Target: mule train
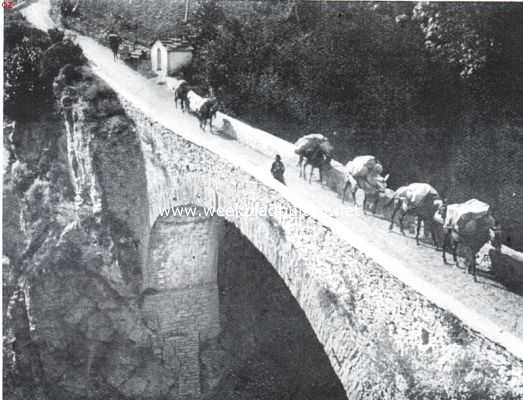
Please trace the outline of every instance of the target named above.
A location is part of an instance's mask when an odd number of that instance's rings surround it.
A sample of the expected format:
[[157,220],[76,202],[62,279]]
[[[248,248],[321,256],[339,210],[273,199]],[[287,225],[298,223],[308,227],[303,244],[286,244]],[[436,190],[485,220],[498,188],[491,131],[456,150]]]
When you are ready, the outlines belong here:
[[[383,166],[377,158],[371,155],[353,157],[343,168],[344,182],[341,198],[344,204],[348,189],[355,205],[358,190],[363,191],[363,212],[366,213],[368,204],[375,215],[380,199],[385,210],[392,210],[390,219],[389,230],[393,230],[395,218],[399,215],[399,230],[404,235],[404,219],[408,214],[416,217],[416,244],[420,244],[420,233],[422,222],[425,230],[429,230],[436,250],[442,249],[442,260],[447,264],[446,253],[451,251],[455,264],[459,266],[457,253],[459,248],[465,249],[469,256],[466,262],[467,271],[476,278],[476,254],[492,235],[495,221],[491,213],[489,205],[473,198],[465,203],[448,205],[435,188],[426,183],[412,183],[392,191],[387,186],[389,174],[383,176]],[[295,152],[298,156],[299,176],[307,179],[307,166],[310,166],[308,181],[312,183],[312,178],[315,168],[319,173],[319,181],[322,185],[332,166],[333,152],[334,148],[325,135],[314,133],[302,137],[295,144]],[[218,111],[218,102],[215,97],[201,98],[194,93],[186,81],[168,78],[168,86],[174,93],[175,108],[180,104],[182,112],[188,111],[196,115],[200,123],[200,128],[205,132],[207,124],[212,134],[213,130],[212,122]],[[444,236],[439,242],[437,236]]]
[[[467,254],[466,261],[467,272],[471,273],[476,281],[476,254],[492,235],[495,223],[488,204],[475,199],[463,203],[448,205],[435,188],[426,183],[412,183],[393,191],[386,186],[390,174],[383,176],[383,165],[373,155],[356,156],[344,166],[345,183],[341,195],[344,204],[347,192],[350,188],[352,200],[356,205],[356,194],[359,189],[363,192],[363,210],[365,214],[368,204],[375,215],[378,203],[381,199],[385,210],[391,210],[389,230],[393,230],[395,219],[399,215],[398,223],[402,234],[404,234],[404,219],[408,214],[416,217],[416,243],[420,245],[420,233],[422,222],[425,230],[430,231],[435,250],[441,249],[443,262],[447,263],[446,254],[451,251],[455,264],[459,266],[457,253],[460,247]],[[318,134],[310,134],[299,139],[295,144],[295,152],[298,156],[299,174],[305,178],[307,165],[311,165],[309,183],[315,168],[319,169],[321,182],[323,183],[324,174],[330,168],[333,147],[325,136]],[[444,237],[438,241],[438,236]]]

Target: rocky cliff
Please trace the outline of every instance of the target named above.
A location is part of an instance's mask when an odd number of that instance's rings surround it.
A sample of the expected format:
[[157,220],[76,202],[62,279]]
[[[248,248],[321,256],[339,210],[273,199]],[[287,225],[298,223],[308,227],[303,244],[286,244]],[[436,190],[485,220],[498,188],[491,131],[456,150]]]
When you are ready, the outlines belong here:
[[115,94],[85,68],[63,71],[54,84],[58,112],[27,123],[17,123],[10,143],[10,160],[5,178],[4,203],[4,245],[5,309],[8,313],[6,324],[8,357],[4,361],[9,368],[4,395],[8,398],[86,399],[91,398],[166,398],[177,385],[176,363],[162,359],[161,342],[140,310],[141,273],[142,269],[141,227],[146,226],[142,192],[144,175],[139,146],[131,120],[126,116]]

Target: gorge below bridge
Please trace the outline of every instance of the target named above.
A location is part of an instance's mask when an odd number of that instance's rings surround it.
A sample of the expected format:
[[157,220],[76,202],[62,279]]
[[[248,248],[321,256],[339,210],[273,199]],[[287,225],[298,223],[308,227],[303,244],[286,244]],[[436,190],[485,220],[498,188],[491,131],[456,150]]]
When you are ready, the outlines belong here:
[[[220,126],[225,118],[231,123],[234,139],[201,131],[195,117],[174,109],[173,96],[166,86],[147,79],[120,62],[115,63],[109,50],[90,38],[78,35],[76,40],[91,63],[92,70],[116,92],[127,117],[133,121],[138,146],[114,146],[112,168],[98,184],[104,188],[106,201],[118,217],[127,221],[135,238],[143,273],[144,308],[173,345],[173,352],[184,361],[178,388],[180,396],[201,394],[199,358],[202,344],[218,335],[223,323],[219,315],[218,265],[220,250],[224,245],[225,232],[234,226],[243,240],[252,244],[274,269],[303,312],[348,398],[418,398],[415,393],[428,393],[438,399],[458,389],[463,398],[486,398],[493,394],[513,398],[523,397],[523,298],[482,276],[476,284],[470,276],[454,266],[443,265],[440,254],[427,245],[417,246],[412,238],[389,232],[385,221],[365,215],[351,204],[342,205],[338,193],[315,182],[311,185],[299,178],[293,146],[283,140],[219,113],[216,124]],[[205,216],[160,216],[162,209],[191,207],[198,211],[248,204],[287,211],[289,214]],[[53,26],[47,1],[39,1],[24,9],[25,16],[37,27],[45,30]],[[287,167],[285,187],[271,178],[269,171],[275,153],[281,154]],[[82,160],[82,139],[74,135],[86,120],[81,113],[75,127],[70,126],[70,157]],[[78,162],[86,177],[90,166]]]

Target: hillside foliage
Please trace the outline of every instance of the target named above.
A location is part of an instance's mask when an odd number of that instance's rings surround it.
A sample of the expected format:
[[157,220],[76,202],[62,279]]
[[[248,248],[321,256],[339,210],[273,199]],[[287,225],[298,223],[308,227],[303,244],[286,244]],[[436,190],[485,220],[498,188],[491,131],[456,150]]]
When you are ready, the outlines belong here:
[[237,115],[292,140],[306,133],[321,132],[328,135],[336,131],[336,157],[344,162],[354,156],[369,153],[378,155],[391,174],[391,185],[395,187],[415,181],[430,182],[452,202],[477,197],[491,204],[495,213],[508,228],[511,244],[523,245],[523,167],[523,45],[523,7],[518,4],[414,3],[377,3],[365,2],[322,4],[318,2],[294,2],[288,13],[255,13],[240,20],[232,13],[227,13],[218,1],[202,2],[194,18],[197,52],[191,78],[205,87],[213,87],[227,112]]
[[88,32],[117,28],[123,37],[148,43],[160,36],[187,34],[193,37],[196,50],[194,62],[183,74],[204,96],[211,86],[220,100],[223,110],[291,141],[307,133],[318,132],[329,134],[335,131],[336,159],[345,162],[356,155],[375,154],[391,174],[390,184],[393,188],[416,181],[432,183],[450,202],[476,197],[491,204],[495,213],[508,229],[511,243],[523,248],[523,89],[523,6],[516,3],[382,2],[268,1],[192,0],[188,23],[182,22],[184,0],[160,0],[147,10],[134,0],[123,8],[117,0],[86,0],[81,2],[75,18],[65,20]]
[[4,31],[5,36],[4,69],[4,109],[7,117],[16,121],[27,120],[38,118],[40,113],[50,110],[54,103],[52,92],[52,85],[61,68],[67,64],[84,65],[87,61],[80,47],[69,40],[63,40],[64,33],[54,28],[46,34],[29,26],[25,20],[19,15],[15,15],[7,19]]

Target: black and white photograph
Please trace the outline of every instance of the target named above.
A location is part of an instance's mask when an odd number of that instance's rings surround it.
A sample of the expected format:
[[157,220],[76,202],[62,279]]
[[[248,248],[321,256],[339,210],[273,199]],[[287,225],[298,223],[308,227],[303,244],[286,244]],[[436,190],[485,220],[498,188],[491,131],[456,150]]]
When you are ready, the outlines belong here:
[[3,42],[2,169],[2,395],[4,400],[523,400],[523,2],[264,0],[3,0]]

